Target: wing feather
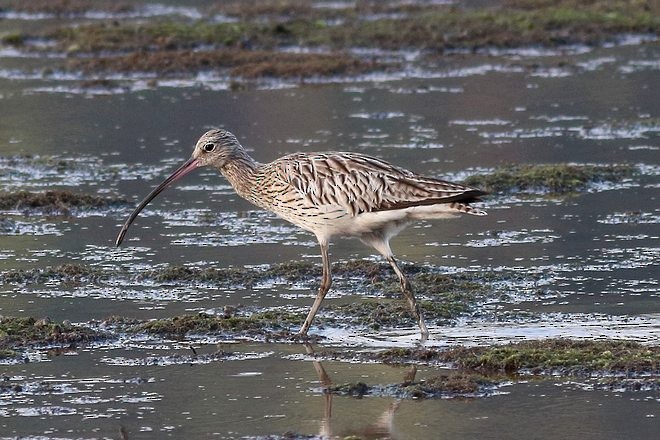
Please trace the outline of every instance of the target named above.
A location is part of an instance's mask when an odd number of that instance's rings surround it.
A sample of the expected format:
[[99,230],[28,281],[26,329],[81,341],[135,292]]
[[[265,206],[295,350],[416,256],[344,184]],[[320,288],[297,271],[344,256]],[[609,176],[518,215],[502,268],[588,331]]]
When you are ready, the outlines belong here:
[[479,200],[486,192],[464,185],[419,175],[376,158],[356,153],[298,153],[280,159],[270,165],[275,167],[280,179],[293,187],[308,204],[317,206],[326,205],[338,205],[344,208],[353,216],[363,213],[401,209],[417,206],[457,203],[467,204]]

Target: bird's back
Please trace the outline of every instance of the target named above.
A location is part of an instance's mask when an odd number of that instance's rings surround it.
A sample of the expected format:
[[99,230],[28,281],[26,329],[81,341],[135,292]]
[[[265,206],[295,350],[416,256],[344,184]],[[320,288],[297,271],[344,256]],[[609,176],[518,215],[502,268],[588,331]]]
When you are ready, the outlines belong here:
[[486,213],[468,205],[486,193],[475,188],[434,178],[419,175],[381,160],[364,154],[343,152],[299,153],[288,155],[262,166],[258,170],[251,200],[255,203],[306,229],[316,232],[320,228],[327,227],[330,221],[335,225],[345,222],[355,222],[358,217],[369,217],[374,220],[398,218],[404,219],[445,217],[451,214],[465,213],[481,215]]

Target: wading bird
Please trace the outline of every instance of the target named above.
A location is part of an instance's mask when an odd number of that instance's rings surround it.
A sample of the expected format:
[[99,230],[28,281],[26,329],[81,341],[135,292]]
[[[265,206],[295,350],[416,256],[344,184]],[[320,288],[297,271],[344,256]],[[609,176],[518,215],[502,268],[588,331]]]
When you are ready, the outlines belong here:
[[201,166],[213,166],[225,177],[241,197],[314,234],[320,244],[322,260],[322,279],[318,294],[298,334],[305,336],[331,284],[331,271],[328,253],[329,241],[334,236],[352,236],[371,246],[386,258],[399,279],[402,293],[407,302],[418,325],[423,339],[428,338],[428,330],[413,293],[412,286],[398,265],[388,242],[413,220],[446,218],[459,214],[485,215],[486,213],[469,205],[487,193],[475,188],[419,175],[368,155],[347,152],[299,153],[288,155],[267,164],[258,163],[247,153],[232,133],[221,128],[205,132],[198,141],[191,157],[148,195],[133,211],[121,229],[116,241],[117,247],[121,244],[131,223],[148,203],[173,182]]

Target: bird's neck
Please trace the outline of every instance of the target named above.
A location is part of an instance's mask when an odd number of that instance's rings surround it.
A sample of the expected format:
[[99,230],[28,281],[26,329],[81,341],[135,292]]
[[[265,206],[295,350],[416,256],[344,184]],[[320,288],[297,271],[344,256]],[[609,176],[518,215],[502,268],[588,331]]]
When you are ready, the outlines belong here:
[[241,197],[247,198],[251,188],[255,180],[255,174],[261,164],[256,161],[244,151],[238,151],[236,155],[221,168],[219,170]]

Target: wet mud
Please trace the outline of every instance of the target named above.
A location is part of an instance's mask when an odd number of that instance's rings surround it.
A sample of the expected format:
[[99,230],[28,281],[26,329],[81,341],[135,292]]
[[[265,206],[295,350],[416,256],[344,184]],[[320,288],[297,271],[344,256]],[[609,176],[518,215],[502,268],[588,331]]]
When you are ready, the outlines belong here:
[[424,51],[413,65],[431,69],[438,54],[444,56],[459,52],[464,55],[490,48],[511,48],[528,46],[597,45],[613,41],[623,34],[656,34],[660,28],[657,5],[649,0],[624,5],[617,2],[600,1],[578,2],[571,0],[549,3],[518,0],[502,3],[497,6],[465,7],[420,2],[403,5],[392,2],[381,4],[364,2],[329,8],[309,2],[267,2],[215,4],[208,10],[152,22],[134,21],[127,18],[141,9],[119,4],[80,2],[38,2],[25,7],[19,2],[10,2],[4,9],[5,13],[47,13],[57,17],[83,15],[93,8],[96,12],[105,11],[108,20],[74,26],[51,24],[40,32],[14,32],[2,36],[2,43],[29,52],[52,52],[68,54],[64,63],[43,70],[47,77],[58,72],[82,73],[84,77],[113,74],[157,73],[159,78],[182,77],[201,72],[214,72],[239,84],[262,78],[297,79],[356,77],[370,73],[401,69],[405,56],[381,53],[387,51]]
[[595,184],[604,182],[615,183],[632,177],[636,171],[635,167],[628,165],[588,165],[566,164],[550,164],[546,165],[512,165],[494,170],[493,173],[473,175],[464,180],[466,184],[477,187],[492,193],[512,193],[516,192],[560,194],[569,194],[585,191]]
[[433,362],[451,365],[462,370],[471,370],[482,373],[524,373],[542,375],[562,375],[569,376],[649,374],[657,376],[660,372],[660,347],[644,345],[636,342],[620,340],[598,341],[587,341],[563,339],[549,339],[551,340],[527,341],[492,347],[458,347],[445,350],[405,349],[396,349],[375,353],[375,358],[386,363]]
[[82,210],[101,210],[113,208],[123,207],[127,205],[127,201],[122,198],[102,196],[76,192],[68,190],[50,190],[43,192],[31,192],[27,191],[7,192],[0,192],[0,210],[9,211],[18,211],[26,215],[33,214],[60,215],[69,216]]
[[[336,351],[327,348],[308,354],[317,362],[323,360],[412,365],[412,371],[399,383],[370,385],[364,382],[328,385],[326,392],[360,398],[364,396],[387,396],[402,399],[420,399],[492,396],[502,386],[525,381],[532,377],[560,380],[580,378],[587,379],[579,385],[593,389],[625,391],[647,391],[660,389],[660,347],[619,340],[573,340],[564,338],[520,342],[501,345],[467,347],[463,346],[443,349],[423,348],[397,348],[379,351],[350,350]],[[203,364],[241,358],[241,354],[225,350],[197,352],[211,341],[234,340],[248,337],[267,343],[292,343],[322,341],[319,337],[300,338],[285,327],[289,324],[300,324],[279,314],[266,312],[243,316],[232,315],[233,310],[228,310],[225,316],[213,316],[201,313],[145,321],[115,316],[99,321],[78,324],[26,317],[0,317],[0,360],[4,362],[28,362],[27,350],[41,350],[48,359],[58,355],[58,349],[72,351],[101,346],[118,347],[132,336],[147,335],[153,344],[163,344],[174,340],[191,345],[188,353],[168,352],[162,355],[111,361],[134,365]],[[450,372],[415,380],[415,372],[419,365],[452,368]],[[3,392],[17,392],[13,385]]]
[[[38,194],[54,189],[75,191],[80,200],[37,201],[18,209],[15,201],[0,213],[0,432],[13,438],[237,438],[434,438],[439,431],[450,440],[494,436],[560,438],[579,433],[586,439],[657,438],[658,352],[657,209],[653,203],[658,186],[657,148],[658,10],[654,2],[504,0],[500,3],[256,1],[200,2],[12,1],[0,1],[0,100],[10,111],[0,134],[0,192]],[[411,225],[391,243],[411,281],[432,333],[423,346],[390,267],[355,240],[332,241],[333,285],[306,339],[296,336],[317,291],[321,274],[315,237],[243,202],[214,170],[202,170],[175,184],[139,216],[125,247],[112,246],[119,227],[139,199],[190,153],[190,142],[212,125],[232,129],[260,162],[298,151],[346,150],[369,154],[428,176],[469,183],[492,193],[479,204],[490,215]],[[108,199],[105,206],[84,196]]]
[[56,347],[74,349],[79,346],[84,346],[92,342],[101,341],[109,336],[84,326],[75,325],[67,321],[61,322],[54,322],[48,318],[36,319],[32,317],[0,317],[0,359],[4,359],[21,357],[21,351],[30,348],[49,348]]
[[[130,285],[156,285],[165,290],[174,285],[185,286],[211,286],[228,289],[237,288],[250,290],[259,285],[275,284],[305,286],[311,290],[316,289],[321,272],[320,265],[307,262],[288,262],[269,266],[265,268],[202,268],[170,266],[149,270],[108,270],[95,266],[71,264],[41,268],[6,271],[0,274],[1,282],[17,285],[37,285],[57,283],[91,289],[119,283]],[[336,288],[363,294],[368,296],[358,301],[325,303],[318,323],[328,325],[357,326],[375,329],[405,327],[414,323],[408,307],[401,298],[399,282],[389,265],[366,260],[350,260],[333,264],[334,284]],[[448,324],[459,317],[477,313],[480,305],[492,300],[505,301],[513,292],[513,283],[521,281],[521,274],[497,272],[442,274],[442,269],[427,265],[402,264],[415,288],[427,320],[435,324]],[[235,304],[220,312],[227,315],[227,320],[206,316],[197,316],[201,321],[195,323],[184,320],[163,324],[162,328],[178,334],[189,325],[216,325],[220,328],[251,330],[302,324],[306,312],[281,308],[266,310],[256,310]],[[537,294],[533,288],[528,294],[531,298]],[[536,276],[530,275],[526,279],[533,280]],[[543,295],[542,289],[538,288],[538,294]]]
[[418,381],[414,379],[395,384],[387,384],[369,385],[363,382],[350,383],[334,385],[328,388],[328,392],[339,395],[360,398],[367,396],[381,396],[394,397],[398,399],[469,398],[487,397],[495,392],[499,384],[496,380],[482,375],[460,372],[452,372],[452,373],[433,376]]

